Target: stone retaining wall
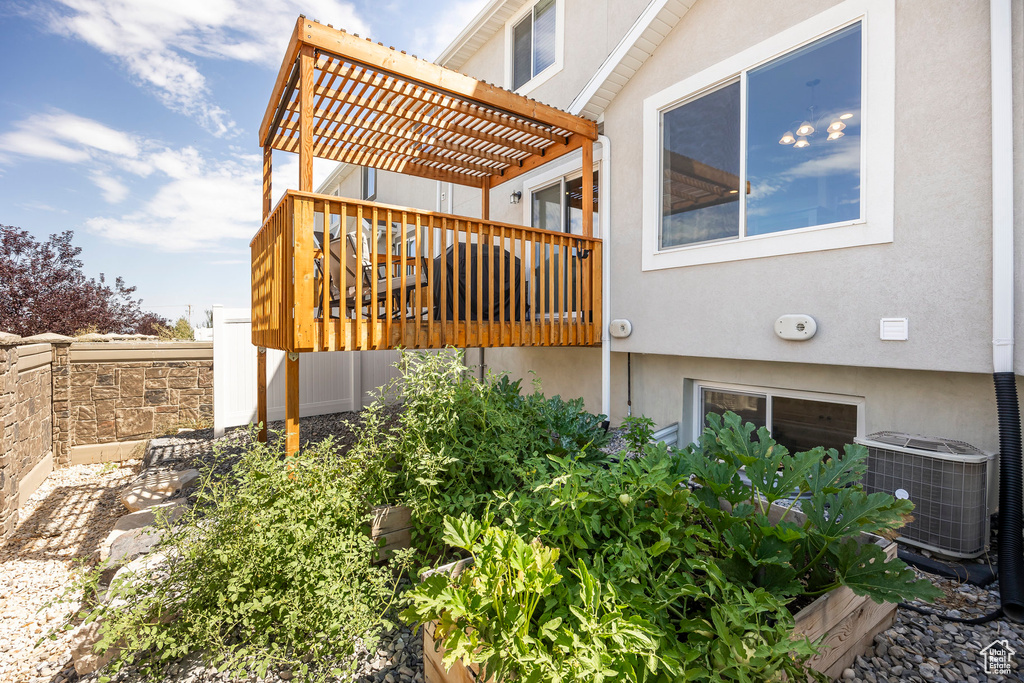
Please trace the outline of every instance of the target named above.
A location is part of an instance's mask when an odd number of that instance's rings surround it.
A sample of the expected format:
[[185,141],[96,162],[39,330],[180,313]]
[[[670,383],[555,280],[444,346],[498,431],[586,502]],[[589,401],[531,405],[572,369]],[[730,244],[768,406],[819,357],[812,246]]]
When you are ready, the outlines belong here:
[[54,347],[47,343],[16,346],[0,342],[0,429],[4,439],[0,447],[0,540],[5,539],[13,530],[18,520],[18,508],[48,475],[53,466],[53,416],[52,405],[53,385],[52,364]]
[[26,339],[0,333],[0,430],[4,439],[0,446],[0,542],[7,538],[17,525],[17,510],[55,466],[126,458],[136,444],[179,428],[213,422],[213,358],[211,342],[78,342],[56,335],[39,335]]
[[212,422],[213,414],[213,375],[212,344],[208,342],[189,342],[169,343],[143,342],[139,343],[76,343],[71,347],[69,385],[70,425],[70,441],[73,453],[83,452],[83,446],[141,440],[162,435],[177,428]]

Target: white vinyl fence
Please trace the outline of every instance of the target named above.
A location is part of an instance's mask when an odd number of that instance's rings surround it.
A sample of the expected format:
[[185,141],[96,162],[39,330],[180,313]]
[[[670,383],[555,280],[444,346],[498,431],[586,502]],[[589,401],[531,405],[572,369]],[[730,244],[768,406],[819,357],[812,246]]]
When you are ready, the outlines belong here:
[[[372,400],[372,392],[398,374],[393,364],[400,358],[398,351],[365,351],[361,352],[329,352],[300,354],[300,417],[361,409]],[[248,424],[256,420],[256,367],[257,349],[251,342],[251,309],[227,309],[215,305],[213,312],[214,370],[214,427],[216,436],[222,434],[225,428]],[[284,351],[267,349],[268,421],[283,420],[285,415],[285,388]]]

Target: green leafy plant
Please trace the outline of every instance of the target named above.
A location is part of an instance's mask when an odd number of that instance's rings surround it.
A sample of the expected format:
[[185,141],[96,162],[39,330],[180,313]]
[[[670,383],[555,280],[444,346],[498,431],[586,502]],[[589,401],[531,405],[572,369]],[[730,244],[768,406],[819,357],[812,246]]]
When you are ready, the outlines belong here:
[[[843,585],[880,603],[918,598],[933,601],[940,593],[927,580],[920,580],[899,559],[888,559],[877,544],[862,541],[862,533],[889,535],[908,520],[914,504],[883,493],[866,493],[859,483],[866,471],[867,449],[858,445],[847,445],[842,456],[834,449],[817,448],[792,455],[763,428],[757,430],[734,413],[708,414],[708,425],[697,443],[680,451],[684,472],[691,475],[702,514],[721,541],[722,567],[730,579],[763,588],[779,596],[819,595]],[[749,486],[740,479],[741,469],[748,476]]]
[[574,581],[567,585],[557,567],[559,551],[535,539],[528,543],[513,532],[465,517],[445,519],[445,541],[472,554],[473,565],[454,578],[444,573],[435,574],[410,593],[410,605],[402,616],[408,621],[437,621],[433,638],[445,642],[444,664],[449,667],[456,661],[479,664],[482,678],[502,681],[547,682],[636,680],[632,662],[638,658],[657,660],[656,638],[661,634],[639,615],[624,616],[613,591],[595,578],[584,563],[569,568]]
[[391,625],[386,617],[395,601],[398,580],[393,567],[375,565],[378,550],[367,534],[369,503],[358,489],[362,474],[357,465],[339,454],[330,438],[285,460],[282,450],[283,438],[263,444],[254,441],[235,464],[232,477],[216,481],[207,475],[198,491],[198,505],[172,530],[139,570],[116,578],[105,601],[91,609],[85,620],[101,620],[99,650],[115,647],[119,654],[111,666],[112,672],[132,663],[153,676],[168,663],[188,653],[199,652],[218,668],[239,675],[255,672],[262,677],[268,668],[290,668],[297,676],[321,677],[335,668],[339,674],[351,657],[356,636],[373,645],[376,632]]
[[445,517],[466,513],[482,516],[493,502],[495,492],[515,491],[549,465],[546,455],[552,453],[576,459],[604,459],[597,447],[606,440],[600,417],[584,412],[582,400],[565,401],[558,397],[547,399],[538,391],[523,396],[520,382],[501,375],[479,380],[466,370],[461,353],[450,350],[440,353],[402,353],[401,376],[382,391],[377,401],[365,411],[363,431],[353,449],[353,458],[366,464],[365,485],[385,502],[406,504],[413,510],[414,544],[429,559],[444,550],[440,532]]

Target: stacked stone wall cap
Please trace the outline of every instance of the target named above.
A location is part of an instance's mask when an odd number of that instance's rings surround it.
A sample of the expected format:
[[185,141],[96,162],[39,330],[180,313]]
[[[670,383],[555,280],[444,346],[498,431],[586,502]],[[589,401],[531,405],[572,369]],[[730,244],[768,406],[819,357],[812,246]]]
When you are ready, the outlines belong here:
[[22,337],[18,335],[0,331],[0,346],[11,346],[23,343]]
[[199,470],[189,469],[184,471],[159,472],[148,475],[141,480],[124,489],[119,495],[119,500],[129,511],[134,512],[141,510],[156,504],[162,503],[178,494],[189,490],[198,484],[200,476]]
[[64,344],[69,344],[73,342],[74,338],[53,333],[42,333],[35,335],[22,338],[21,343],[41,343]]
[[158,519],[165,518],[169,523],[174,523],[185,513],[187,506],[184,501],[177,501],[155,504],[143,509],[120,517],[100,547],[99,554],[100,561],[112,559],[114,554],[113,546],[117,540],[128,532],[149,527],[157,523]]

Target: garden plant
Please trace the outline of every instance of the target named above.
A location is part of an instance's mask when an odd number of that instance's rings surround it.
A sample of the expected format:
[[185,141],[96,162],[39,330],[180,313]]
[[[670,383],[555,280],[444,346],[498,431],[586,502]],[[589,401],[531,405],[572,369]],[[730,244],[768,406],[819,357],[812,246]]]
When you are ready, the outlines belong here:
[[[144,572],[123,575],[85,613],[86,621],[101,620],[99,650],[114,649],[107,675],[131,664],[154,678],[170,663],[197,652],[219,668],[244,676],[288,669],[298,678],[321,679],[351,671],[357,638],[369,645],[400,616],[412,625],[436,622],[434,637],[446,647],[445,662],[476,664],[496,682],[799,680],[817,644],[792,637],[793,614],[802,604],[842,584],[879,602],[934,597],[935,589],[871,543],[859,543],[862,532],[887,534],[906,520],[911,504],[860,489],[866,454],[859,446],[793,454],[733,414],[711,415],[698,443],[679,450],[651,443],[652,421],[629,419],[622,453],[607,455],[598,447],[607,440],[601,417],[585,412],[582,401],[549,398],[501,375],[477,380],[455,352],[402,355],[402,374],[363,414],[357,440],[346,450],[327,438],[286,459],[281,439],[249,445],[227,478],[216,479],[208,472],[184,521],[169,528]],[[383,565],[368,532],[373,506],[402,503],[412,509],[414,551],[399,552]],[[457,577],[438,571],[419,583],[415,573],[459,557],[472,557],[472,566]],[[803,514],[771,524],[768,506],[782,502]],[[98,570],[83,580],[95,592]]]

